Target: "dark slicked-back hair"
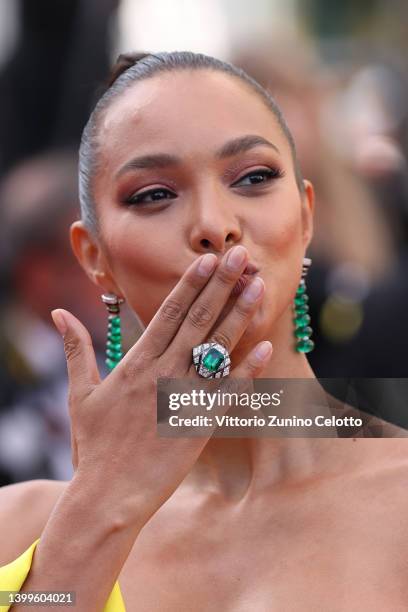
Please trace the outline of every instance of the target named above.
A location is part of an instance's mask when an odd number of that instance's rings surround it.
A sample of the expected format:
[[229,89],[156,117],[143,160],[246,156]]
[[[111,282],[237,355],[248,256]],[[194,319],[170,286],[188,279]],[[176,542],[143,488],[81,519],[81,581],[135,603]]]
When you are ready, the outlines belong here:
[[87,227],[92,233],[97,234],[98,230],[98,222],[93,194],[93,180],[97,171],[98,151],[101,144],[98,140],[99,120],[114,99],[120,96],[135,83],[155,76],[161,73],[166,73],[184,70],[209,70],[218,71],[240,80],[262,99],[267,106],[272,112],[289,144],[292,156],[297,184],[300,192],[304,190],[302,176],[297,157],[294,140],[280,109],[270,93],[257,82],[241,69],[231,64],[203,54],[184,51],[176,51],[153,54],[145,53],[121,54],[113,67],[107,88],[98,101],[83,131],[79,152],[79,194],[82,219]]

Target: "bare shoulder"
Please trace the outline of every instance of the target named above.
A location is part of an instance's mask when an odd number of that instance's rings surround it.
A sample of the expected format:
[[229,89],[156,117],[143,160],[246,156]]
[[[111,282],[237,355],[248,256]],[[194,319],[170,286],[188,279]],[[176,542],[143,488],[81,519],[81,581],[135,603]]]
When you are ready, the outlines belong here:
[[58,481],[39,479],[0,487],[0,566],[6,564],[14,559],[32,544],[41,534],[58,499],[68,485],[68,481]]

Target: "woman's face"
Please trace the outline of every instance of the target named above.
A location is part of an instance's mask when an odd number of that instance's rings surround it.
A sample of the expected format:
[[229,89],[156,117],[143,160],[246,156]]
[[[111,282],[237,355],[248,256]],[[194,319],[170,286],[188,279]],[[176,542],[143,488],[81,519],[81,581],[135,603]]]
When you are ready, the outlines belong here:
[[[222,73],[200,70],[162,74],[136,84],[111,104],[99,123],[100,163],[94,186],[100,230],[98,266],[103,267],[103,289],[122,295],[146,326],[192,261],[205,252],[214,252],[219,258],[235,244],[243,244],[249,250],[249,260],[257,267],[266,287],[263,302],[242,339],[240,346],[269,337],[278,318],[289,311],[300,277],[303,256],[312,231],[312,190],[308,184],[305,195],[301,198],[296,182],[289,145],[272,113],[258,96],[238,80]],[[230,298],[220,318],[230,309],[236,298]]]

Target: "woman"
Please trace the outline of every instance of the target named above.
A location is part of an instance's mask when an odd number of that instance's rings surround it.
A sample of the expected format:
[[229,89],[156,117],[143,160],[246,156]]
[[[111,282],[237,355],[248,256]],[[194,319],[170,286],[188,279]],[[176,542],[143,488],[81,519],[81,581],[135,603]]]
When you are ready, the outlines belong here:
[[[69,483],[37,482],[11,486],[1,491],[1,542],[8,542],[0,554],[0,564],[8,563],[40,537],[23,590],[76,591],[77,611],[102,610],[117,579],[127,610],[148,611],[403,610],[408,606],[406,447],[403,440],[288,438],[159,438],[156,434],[156,379],[160,376],[199,378],[191,359],[191,348],[211,339],[224,345],[232,357],[231,378],[315,378],[304,353],[295,350],[292,303],[301,275],[303,258],[312,236],[313,188],[301,178],[290,133],[274,102],[254,81],[230,65],[190,52],[122,59],[122,73],[99,102],[83,135],[80,154],[82,220],[72,224],[72,248],[89,277],[105,292],[124,299],[147,327],[140,339],[102,382],[99,376],[88,331],[73,315],[62,309],[53,312],[54,322],[64,338],[69,377],[74,477]],[[115,591],[116,602],[108,610],[123,610]]]

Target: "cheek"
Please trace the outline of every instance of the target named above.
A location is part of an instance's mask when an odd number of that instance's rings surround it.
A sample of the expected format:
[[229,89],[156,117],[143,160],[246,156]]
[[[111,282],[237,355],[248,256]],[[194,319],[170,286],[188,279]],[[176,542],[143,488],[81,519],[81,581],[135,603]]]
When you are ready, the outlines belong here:
[[168,253],[174,253],[171,233],[157,227],[156,221],[154,230],[141,220],[128,218],[116,224],[111,223],[109,233],[105,230],[105,240],[110,268],[116,283],[120,289],[131,309],[137,312],[144,324],[148,323],[176,282],[177,278]]
[[282,198],[283,205],[274,207],[273,211],[264,216],[262,223],[258,223],[257,246],[259,253],[260,274],[263,278],[266,286],[266,290],[262,310],[274,319],[282,314],[292,300],[299,282],[304,251],[302,237],[301,207],[297,199],[291,202],[286,198]]
[[256,236],[256,242],[263,251],[263,255],[265,258],[266,268],[277,271],[284,268],[293,268],[293,263],[296,262],[301,266],[302,250],[302,224],[300,203],[296,200],[291,202],[286,198],[282,197],[282,206],[277,205],[269,208],[265,215],[265,210],[260,211],[259,218],[255,219],[256,225],[256,231],[254,227],[253,235]]

